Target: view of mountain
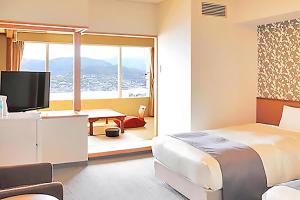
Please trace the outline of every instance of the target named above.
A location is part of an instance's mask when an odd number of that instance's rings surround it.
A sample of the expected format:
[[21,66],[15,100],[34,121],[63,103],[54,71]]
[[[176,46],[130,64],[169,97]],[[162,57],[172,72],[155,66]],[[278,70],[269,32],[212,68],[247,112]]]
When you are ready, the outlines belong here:
[[[117,90],[118,76],[118,65],[110,61],[106,61],[102,60],[83,57],[81,60],[81,87],[82,91],[113,91]],[[73,87],[73,58],[69,57],[61,58],[51,59],[49,62],[49,69],[51,73],[51,92],[68,92],[72,91]],[[124,60],[122,70],[122,88],[125,90],[136,88],[146,88],[146,80],[145,76],[146,70],[146,63],[141,60],[130,59]],[[44,61],[40,60],[25,59],[24,57],[21,64],[21,71],[44,71]]]
[[[133,68],[143,71],[147,68],[146,67],[145,58],[132,58],[126,57],[122,59],[122,61],[123,65],[128,67],[129,68]],[[107,62],[111,63],[113,65],[117,65],[118,61],[116,58],[111,58],[106,60],[108,61]]]
[[[87,58],[81,58],[81,72],[84,76],[84,74],[105,74],[109,75],[117,73],[117,64],[112,63],[102,60]],[[146,63],[140,60],[131,59],[123,62],[123,78],[126,79],[143,76],[146,72]],[[58,58],[50,60],[49,65],[52,75],[60,75],[72,73],[73,69],[73,58],[69,57],[64,58]],[[22,61],[22,70],[27,71],[44,71],[44,61],[40,60],[24,59]]]

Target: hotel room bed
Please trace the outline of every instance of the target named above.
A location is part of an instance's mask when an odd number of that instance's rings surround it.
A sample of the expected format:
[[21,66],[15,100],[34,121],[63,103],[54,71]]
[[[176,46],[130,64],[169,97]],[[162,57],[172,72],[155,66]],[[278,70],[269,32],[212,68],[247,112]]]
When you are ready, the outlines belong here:
[[264,194],[262,199],[265,200],[295,200],[300,198],[300,180],[295,180],[297,181],[293,181],[282,184],[275,186],[270,189]]
[[[161,136],[154,139],[153,146],[153,154],[155,158],[156,174],[180,192],[192,199],[196,197],[200,200],[205,199],[222,200],[221,192],[223,187],[223,183],[221,169],[219,162],[209,154],[194,147],[182,141],[170,136]],[[300,178],[300,169],[299,171],[300,162],[300,133],[283,129],[275,126],[256,123],[215,130],[203,131],[204,133],[211,134],[248,146],[254,150],[258,154],[262,161],[267,181],[267,187],[271,187],[278,184]],[[186,182],[191,185],[191,188],[180,186]],[[172,180],[172,177],[178,176],[178,180]],[[199,190],[199,195],[192,193],[197,193],[197,186]],[[192,192],[187,190],[191,190],[193,188]]]

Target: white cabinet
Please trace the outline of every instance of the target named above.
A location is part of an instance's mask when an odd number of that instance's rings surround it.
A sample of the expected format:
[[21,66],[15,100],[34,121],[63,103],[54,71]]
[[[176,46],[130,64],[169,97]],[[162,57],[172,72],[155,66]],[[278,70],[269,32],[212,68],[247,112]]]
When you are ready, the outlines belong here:
[[0,122],[0,165],[4,165],[25,164],[32,163],[36,162],[37,158],[36,143],[37,135],[36,131],[37,121],[36,119],[1,119]]
[[37,128],[38,136],[37,140],[38,146],[38,162],[50,162],[55,164],[60,163],[87,161],[88,157],[88,136],[87,121],[88,121],[86,116],[78,116],[76,117],[66,117],[43,119],[38,121]]
[[40,119],[0,119],[0,165],[11,165],[32,163],[41,162],[50,162],[54,164],[87,161],[88,159],[88,134],[87,123],[88,121],[87,116],[83,115],[82,116],[78,115],[74,116],[70,116],[48,117]]

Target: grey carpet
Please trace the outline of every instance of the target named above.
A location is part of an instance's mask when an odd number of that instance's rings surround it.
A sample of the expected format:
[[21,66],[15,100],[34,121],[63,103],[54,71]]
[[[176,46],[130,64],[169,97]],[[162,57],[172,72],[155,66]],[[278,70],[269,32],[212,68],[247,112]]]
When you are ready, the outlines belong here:
[[139,155],[130,157],[114,158],[89,161],[87,166],[63,166],[55,167],[54,172],[55,180],[60,181],[64,184],[64,192],[65,200],[176,200],[180,199],[183,200],[187,199],[184,197],[169,186],[156,178],[154,175],[153,163],[153,159],[150,154],[146,155]]

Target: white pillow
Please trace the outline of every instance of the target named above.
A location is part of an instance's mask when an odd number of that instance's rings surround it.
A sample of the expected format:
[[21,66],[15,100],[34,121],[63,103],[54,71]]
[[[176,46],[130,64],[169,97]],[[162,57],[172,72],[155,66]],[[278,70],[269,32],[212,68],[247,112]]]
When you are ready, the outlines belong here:
[[287,129],[293,131],[299,131],[300,133],[300,108],[297,108],[288,106],[284,106],[281,120],[279,126],[281,128]]

